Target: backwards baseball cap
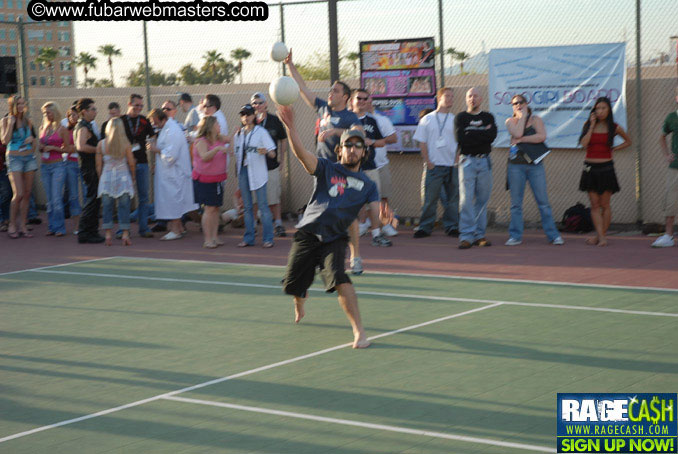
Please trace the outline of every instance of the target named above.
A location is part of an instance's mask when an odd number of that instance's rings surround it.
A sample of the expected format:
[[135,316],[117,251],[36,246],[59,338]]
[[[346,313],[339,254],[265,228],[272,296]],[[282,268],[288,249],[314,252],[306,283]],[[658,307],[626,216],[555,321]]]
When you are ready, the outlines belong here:
[[252,102],[257,99],[263,102],[266,102],[267,100],[266,96],[261,92],[255,92],[251,97],[250,102]]
[[343,145],[348,139],[352,138],[356,138],[360,139],[363,143],[365,142],[365,138],[364,134],[361,130],[355,129],[351,129],[349,130],[345,130],[342,134],[340,138],[340,145],[344,146]]
[[253,106],[250,104],[245,104],[240,108],[239,113],[241,115],[245,114],[248,115],[253,115],[255,114],[255,110]]

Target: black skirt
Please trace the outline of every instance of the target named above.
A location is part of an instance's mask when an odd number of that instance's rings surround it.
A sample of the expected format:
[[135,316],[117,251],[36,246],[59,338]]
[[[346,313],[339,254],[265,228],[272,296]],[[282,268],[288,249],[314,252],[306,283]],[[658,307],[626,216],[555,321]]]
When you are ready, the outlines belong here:
[[579,188],[580,191],[591,192],[602,194],[607,191],[614,193],[619,192],[620,190],[615,171],[613,161],[598,163],[593,163],[585,161],[580,181]]

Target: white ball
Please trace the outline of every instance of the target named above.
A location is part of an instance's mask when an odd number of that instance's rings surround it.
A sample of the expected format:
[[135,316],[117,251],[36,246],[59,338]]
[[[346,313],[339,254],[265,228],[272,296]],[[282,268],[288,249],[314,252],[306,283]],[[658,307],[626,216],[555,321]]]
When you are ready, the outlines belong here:
[[269,90],[270,97],[278,104],[286,106],[294,103],[299,98],[300,92],[297,82],[292,78],[288,76],[282,76],[270,83]]
[[271,52],[271,57],[274,61],[281,62],[288,56],[289,52],[286,45],[282,42],[277,42],[273,44]]

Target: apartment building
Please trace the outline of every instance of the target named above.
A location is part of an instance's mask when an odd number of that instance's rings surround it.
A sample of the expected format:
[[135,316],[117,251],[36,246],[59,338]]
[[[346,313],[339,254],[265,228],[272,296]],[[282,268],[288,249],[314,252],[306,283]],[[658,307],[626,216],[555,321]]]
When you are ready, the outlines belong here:
[[[24,20],[27,79],[29,86],[42,87],[67,87],[76,86],[75,68],[72,62],[74,50],[73,26],[71,21],[49,22],[36,22],[29,18],[26,12],[27,0],[0,0],[0,57],[5,56],[15,57],[19,55],[19,49],[18,26],[2,22],[16,23],[18,16]],[[52,47],[58,51],[58,55],[53,64],[53,81],[48,67],[35,61],[43,47]]]

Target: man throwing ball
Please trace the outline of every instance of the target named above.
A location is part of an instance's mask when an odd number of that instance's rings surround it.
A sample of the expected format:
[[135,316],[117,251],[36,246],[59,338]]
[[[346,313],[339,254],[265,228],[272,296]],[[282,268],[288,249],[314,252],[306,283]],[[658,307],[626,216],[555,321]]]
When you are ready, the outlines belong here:
[[362,206],[368,203],[375,214],[379,208],[379,196],[375,183],[359,170],[366,155],[365,139],[362,130],[344,130],[336,147],[337,163],[318,157],[304,148],[294,125],[294,113],[290,107],[278,106],[278,113],[286,128],[292,151],[307,172],[315,177],[315,189],[297,228],[289,255],[286,273],[283,281],[284,291],[294,297],[295,323],[299,322],[305,315],[304,304],[307,298],[307,290],[312,284],[318,267],[327,292],[337,291],[339,303],[346,314],[352,327],[354,336],[353,348],[367,348],[370,344],[362,325],[356,293],[349,277],[345,272],[345,254],[348,238],[347,229],[356,218]]

